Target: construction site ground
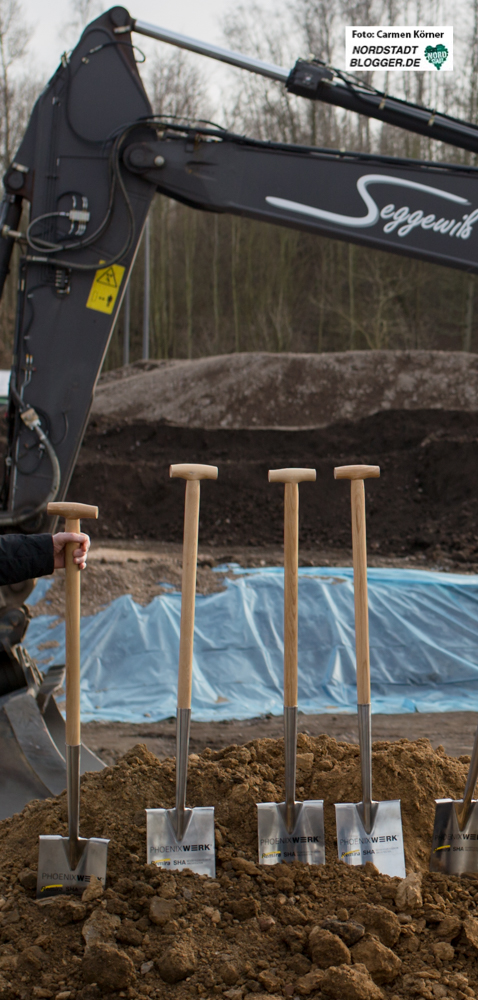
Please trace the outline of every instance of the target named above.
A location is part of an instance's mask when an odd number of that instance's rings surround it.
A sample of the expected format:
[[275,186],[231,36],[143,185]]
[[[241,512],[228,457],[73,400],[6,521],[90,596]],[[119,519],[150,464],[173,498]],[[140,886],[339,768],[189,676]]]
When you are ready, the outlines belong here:
[[[175,719],[139,723],[91,722],[82,727],[83,740],[111,766],[82,780],[82,835],[110,838],[107,888],[88,886],[80,901],[68,896],[34,902],[39,834],[67,834],[66,794],[30,805],[0,825],[0,991],[5,1000],[120,1000],[186,1000],[224,995],[229,1000],[301,1000],[413,1000],[466,1000],[478,996],[478,892],[475,873],[459,877],[428,873],[436,798],[463,794],[477,713],[374,715],[374,792],[378,799],[401,798],[408,878],[404,882],[381,875],[372,863],[354,868],[336,860],[334,803],[359,801],[360,767],[355,714],[299,715],[297,798],[324,798],[327,865],[257,866],[257,802],[282,801],[284,790],[282,719],[268,716],[248,720],[192,724],[188,784],[189,802],[215,807],[217,879],[205,879],[186,870],[173,876],[145,863],[145,807],[173,806],[175,784]],[[245,355],[133,366],[102,379],[68,498],[100,505],[100,521],[90,523],[93,543],[82,585],[84,615],[93,615],[126,592],[144,606],[169,587],[180,588],[184,484],[168,477],[169,464],[192,461],[219,465],[219,480],[202,485],[198,590],[206,594],[223,587],[228,563],[257,567],[282,564],[283,490],[267,481],[268,468],[298,465],[317,468],[317,482],[301,488],[301,565],[350,566],[350,490],[332,477],[335,464],[380,464],[382,477],[367,484],[369,565],[478,573],[478,357],[438,352],[352,352],[346,355]],[[48,592],[32,613],[64,617],[63,574],[58,571]]]
[[[251,567],[282,564],[283,489],[267,482],[267,469],[297,465],[317,468],[317,483],[301,487],[300,561],[302,565],[351,565],[349,484],[334,481],[333,466],[362,462],[381,466],[381,480],[366,484],[369,564],[471,573],[478,572],[478,366],[476,356],[461,353],[366,351],[324,355],[248,354],[184,361],[139,363],[101,377],[91,419],[69,491],[69,498],[100,505],[99,521],[89,523],[93,539],[89,567],[83,578],[83,614],[91,615],[125,592],[143,605],[164,591],[163,582],[180,588],[184,483],[168,478],[169,464],[192,461],[219,465],[219,481],[202,483],[198,590],[205,594],[224,586],[216,567],[232,562]],[[471,752],[475,713],[375,716],[374,738],[429,737],[434,747],[442,743],[452,756]],[[110,763],[140,739],[161,759],[174,751],[174,722],[146,724],[90,723],[85,726],[85,740]],[[194,752],[281,733],[281,719],[263,718],[245,722],[193,723],[192,740]],[[350,715],[301,717],[301,728],[313,736],[322,732],[353,742],[357,740],[356,720]],[[47,599],[33,613],[64,614],[62,576],[58,573]]]

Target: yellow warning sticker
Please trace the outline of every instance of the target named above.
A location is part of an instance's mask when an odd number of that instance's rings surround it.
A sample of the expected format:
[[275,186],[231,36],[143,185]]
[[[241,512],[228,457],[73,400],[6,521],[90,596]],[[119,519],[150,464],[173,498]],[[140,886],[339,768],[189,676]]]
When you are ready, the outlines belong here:
[[116,265],[112,265],[107,267],[97,270],[92,284],[86,306],[91,309],[108,314],[112,313],[122,281],[125,270],[124,266]]

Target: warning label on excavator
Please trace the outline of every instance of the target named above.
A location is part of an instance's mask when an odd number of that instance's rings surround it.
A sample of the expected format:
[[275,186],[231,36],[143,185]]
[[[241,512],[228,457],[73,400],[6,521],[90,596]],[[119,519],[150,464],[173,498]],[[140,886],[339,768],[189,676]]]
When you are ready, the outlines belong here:
[[126,269],[122,266],[116,264],[97,270],[92,284],[86,306],[91,309],[105,313],[111,314],[115,304],[122,281],[125,270]]

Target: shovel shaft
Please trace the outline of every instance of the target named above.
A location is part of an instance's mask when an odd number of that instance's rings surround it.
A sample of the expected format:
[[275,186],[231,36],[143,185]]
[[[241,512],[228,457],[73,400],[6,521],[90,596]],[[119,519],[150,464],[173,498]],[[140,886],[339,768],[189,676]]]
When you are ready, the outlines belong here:
[[463,804],[461,810],[461,826],[466,825],[475,788],[478,777],[478,729],[476,730],[470,765],[463,797]]
[[[76,542],[71,542],[66,544],[65,561],[65,617],[66,639],[66,744],[72,747],[78,746],[81,742],[80,731],[80,570],[73,560],[73,552],[78,547]],[[80,529],[80,522],[78,518],[67,518],[65,525],[65,531],[78,533]]]
[[296,767],[297,753],[297,707],[284,707],[284,733],[285,755],[285,800],[286,824],[289,834],[294,830],[295,822]]
[[178,709],[190,709],[191,703],[195,601],[197,565],[199,509],[200,499],[200,484],[198,480],[186,481],[184,522],[182,586],[178,683]]
[[381,475],[379,467],[358,465],[339,467],[334,470],[335,479],[349,479],[351,483],[351,505],[354,587],[358,719],[361,770],[363,823],[366,831],[370,833],[373,825],[372,808],[372,757],[371,702],[367,570],[366,527],[364,478],[377,478]]
[[299,489],[297,483],[286,483],[284,489],[284,708],[297,708],[298,682],[298,548],[299,526]]
[[358,723],[360,754],[362,789],[362,797],[364,826],[367,832],[371,832],[372,822],[372,743],[371,720],[371,706],[358,704]]
[[370,682],[369,636],[367,579],[366,523],[365,516],[365,498],[364,483],[362,479],[354,479],[351,483],[352,541],[353,547],[355,622],[357,687],[357,700],[359,705],[369,705],[371,700]]
[[177,714],[176,743],[177,754],[176,771],[176,832],[178,840],[182,840],[184,834],[186,811],[187,775],[188,761],[188,754],[190,731],[190,723],[191,713],[190,709],[179,708]]
[[66,744],[66,753],[67,789],[68,823],[69,853],[70,869],[75,870],[78,863],[81,852],[79,841],[79,821],[80,799],[80,756],[81,750],[80,746],[71,746]]

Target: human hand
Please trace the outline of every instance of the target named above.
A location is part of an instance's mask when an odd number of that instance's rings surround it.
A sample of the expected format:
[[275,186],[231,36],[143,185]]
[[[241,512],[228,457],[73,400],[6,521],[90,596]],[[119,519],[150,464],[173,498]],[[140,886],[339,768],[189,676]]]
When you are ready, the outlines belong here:
[[78,533],[70,532],[59,532],[52,536],[53,541],[54,559],[54,568],[65,568],[65,547],[67,543],[74,542],[78,542],[78,546],[73,552],[73,559],[75,564],[82,570],[86,567],[87,555],[90,545],[90,539],[88,535],[82,532]]

